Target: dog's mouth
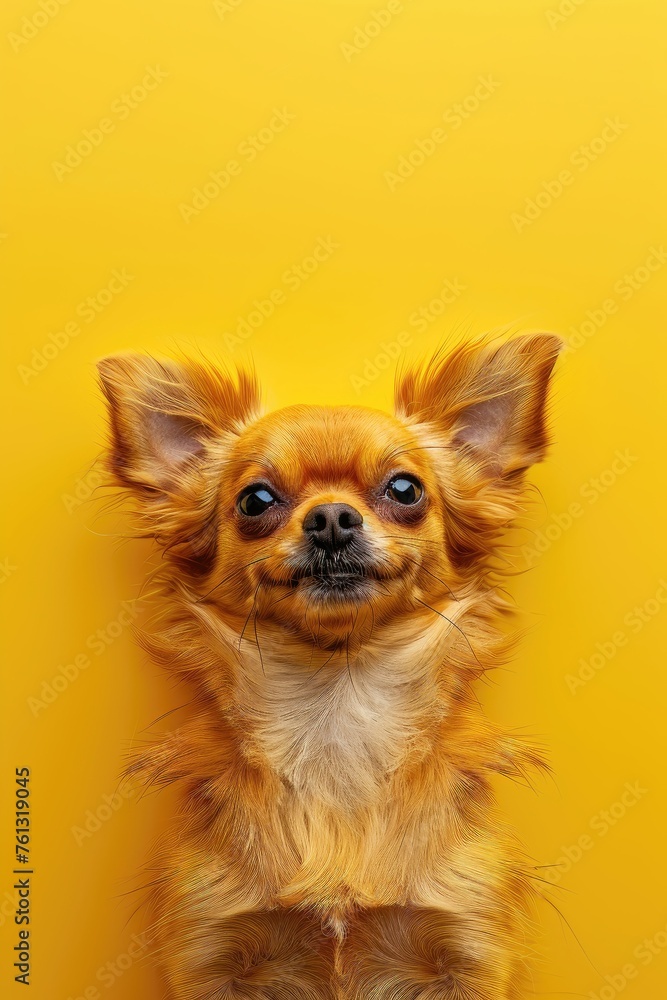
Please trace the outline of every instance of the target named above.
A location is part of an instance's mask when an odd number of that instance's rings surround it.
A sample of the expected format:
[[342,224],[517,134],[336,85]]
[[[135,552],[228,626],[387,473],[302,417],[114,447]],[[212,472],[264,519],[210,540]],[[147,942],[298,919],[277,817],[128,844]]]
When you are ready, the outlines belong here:
[[297,582],[302,582],[311,589],[324,593],[329,592],[334,593],[355,592],[362,588],[367,588],[369,580],[374,578],[367,573],[349,570],[351,571],[333,571],[329,573],[314,573],[301,576]]
[[303,589],[313,598],[353,598],[368,597],[378,586],[402,575],[403,568],[361,559],[337,557],[318,557],[301,561],[288,567],[284,579],[271,579],[275,585],[297,589]]
[[366,570],[344,569],[336,569],[328,572],[321,571],[300,574],[293,586],[303,590],[309,601],[322,605],[336,605],[349,602],[356,603],[369,599],[376,589],[376,582],[379,578],[379,573]]

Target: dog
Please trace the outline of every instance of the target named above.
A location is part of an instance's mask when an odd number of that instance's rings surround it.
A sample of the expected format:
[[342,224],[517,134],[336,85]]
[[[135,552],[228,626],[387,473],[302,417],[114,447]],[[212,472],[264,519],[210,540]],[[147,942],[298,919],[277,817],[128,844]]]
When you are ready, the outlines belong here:
[[530,744],[506,735],[485,718],[475,694],[475,681],[511,654],[513,640],[499,627],[511,608],[499,585],[498,545],[523,504],[526,470],[544,457],[548,444],[546,410],[550,378],[562,341],[549,333],[467,341],[404,373],[396,385],[395,415],[359,406],[296,405],[263,414],[256,377],[250,370],[231,374],[201,360],[163,361],[137,354],[117,354],[98,363],[111,428],[106,462],[114,484],[132,499],[137,535],[152,537],[162,554],[160,621],[139,639],[157,663],[186,684],[192,700],[187,720],[175,730],[139,749],[127,769],[147,785],[182,784],[181,805],[153,863],[150,896],[156,949],[172,1000],[514,1000],[524,995],[537,881],[513,834],[498,817],[491,786],[495,775],[522,776],[542,759]]

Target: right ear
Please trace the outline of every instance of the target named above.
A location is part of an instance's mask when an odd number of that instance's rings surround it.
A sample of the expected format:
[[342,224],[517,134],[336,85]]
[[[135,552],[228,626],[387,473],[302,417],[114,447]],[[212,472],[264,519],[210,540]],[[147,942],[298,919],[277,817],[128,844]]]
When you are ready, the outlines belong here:
[[215,491],[209,488],[208,473],[214,448],[217,454],[259,412],[259,392],[254,374],[240,371],[236,381],[226,373],[206,364],[188,359],[181,362],[165,361],[138,354],[119,354],[104,359],[97,364],[101,386],[108,403],[110,438],[108,466],[116,482],[128,488],[139,503],[142,534],[154,536],[174,554],[203,570],[205,553],[210,554],[214,535]]

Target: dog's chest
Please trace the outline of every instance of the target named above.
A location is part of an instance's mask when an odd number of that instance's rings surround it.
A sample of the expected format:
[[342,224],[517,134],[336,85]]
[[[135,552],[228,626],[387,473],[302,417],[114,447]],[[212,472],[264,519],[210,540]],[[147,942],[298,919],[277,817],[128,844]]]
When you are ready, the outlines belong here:
[[273,771],[289,783],[296,792],[346,809],[362,807],[372,801],[401,763],[418,736],[435,698],[435,692],[430,682],[411,665],[407,657],[367,658],[363,661],[330,663],[318,670],[304,670],[281,657],[265,658],[263,668],[246,673],[243,707],[253,735]]

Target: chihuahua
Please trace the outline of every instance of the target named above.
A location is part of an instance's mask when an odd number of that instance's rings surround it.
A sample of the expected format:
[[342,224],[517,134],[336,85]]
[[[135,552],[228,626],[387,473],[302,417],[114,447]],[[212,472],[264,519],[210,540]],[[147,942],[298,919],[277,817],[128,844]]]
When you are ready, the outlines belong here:
[[550,333],[465,342],[398,379],[394,415],[364,407],[297,405],[263,415],[255,375],[243,370],[233,376],[200,360],[162,361],[136,354],[113,355],[98,365],[111,425],[107,463],[113,482],[132,497],[137,534],[154,538],[161,552],[161,618],[140,641],[171,675],[186,682],[192,699],[187,718],[176,730],[138,750],[128,769],[147,784],[182,783],[181,808],[163,839],[150,892],[156,948],[172,1000],[514,1000],[523,996],[537,881],[512,834],[498,819],[491,786],[496,773],[520,777],[541,758],[531,746],[500,732],[482,713],[473,683],[488,669],[505,662],[513,642],[498,626],[511,607],[499,587],[498,545],[522,505],[526,469],[543,458],[548,443],[545,416],[549,379],[562,342]]

